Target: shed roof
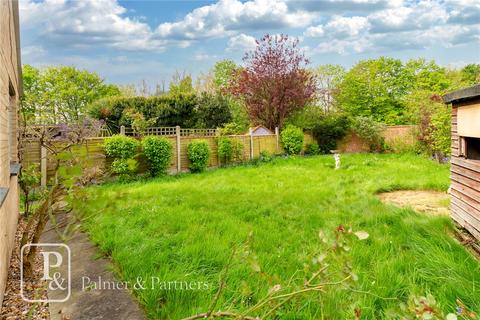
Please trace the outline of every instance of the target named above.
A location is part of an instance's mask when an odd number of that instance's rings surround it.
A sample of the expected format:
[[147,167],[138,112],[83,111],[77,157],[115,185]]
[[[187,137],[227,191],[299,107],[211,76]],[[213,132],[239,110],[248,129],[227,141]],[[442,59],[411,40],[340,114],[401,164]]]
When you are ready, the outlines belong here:
[[471,100],[476,98],[480,99],[480,84],[476,84],[476,85],[449,93],[443,96],[443,101],[446,103],[453,103],[467,100]]

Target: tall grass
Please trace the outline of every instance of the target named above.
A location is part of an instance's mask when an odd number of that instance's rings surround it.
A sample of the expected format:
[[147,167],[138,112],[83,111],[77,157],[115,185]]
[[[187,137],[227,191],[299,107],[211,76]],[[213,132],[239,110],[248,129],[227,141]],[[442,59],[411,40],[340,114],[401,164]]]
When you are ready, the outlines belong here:
[[[241,311],[262,297],[274,283],[286,285],[289,280],[303,282],[302,270],[319,248],[318,232],[332,230],[340,224],[367,231],[370,235],[369,240],[355,243],[349,252],[354,270],[359,277],[357,292],[336,288],[325,293],[307,295],[296,299],[281,310],[281,319],[351,319],[355,308],[360,308],[364,319],[386,318],[389,309],[396,309],[412,295],[433,294],[444,312],[454,312],[457,298],[480,314],[480,263],[451,237],[453,226],[449,217],[426,215],[384,204],[375,197],[375,192],[399,189],[426,189],[446,191],[449,185],[448,167],[414,155],[344,155],[341,170],[335,170],[332,156],[281,159],[259,166],[243,166],[221,169],[198,175],[187,175],[127,184],[111,184],[89,188],[90,200],[86,203],[77,203],[77,209],[85,216],[84,224],[92,240],[112,258],[120,278],[134,282],[139,276],[146,280],[153,275],[167,281],[206,281],[209,285],[208,290],[136,290],[135,294],[151,319],[176,319],[206,311],[217,289],[217,278],[230,257],[232,244],[238,244],[252,234],[251,250],[258,259],[262,272],[255,272],[245,260],[233,265],[226,279],[226,288],[217,307]],[[341,268],[332,264],[331,269]]]

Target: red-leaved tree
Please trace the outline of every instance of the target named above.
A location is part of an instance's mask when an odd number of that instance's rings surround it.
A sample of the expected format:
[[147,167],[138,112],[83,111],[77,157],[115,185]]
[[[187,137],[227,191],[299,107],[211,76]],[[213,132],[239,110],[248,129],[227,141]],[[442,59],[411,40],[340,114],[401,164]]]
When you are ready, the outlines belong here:
[[257,46],[255,50],[246,54],[244,58],[245,67],[239,71],[238,75],[230,86],[231,93],[242,98],[245,102],[247,112],[252,124],[263,125],[271,129],[283,126],[286,118],[294,112],[303,108],[313,99],[315,92],[315,79],[313,74],[307,71],[305,67],[309,62],[298,47],[298,40],[290,40],[287,35],[273,36],[267,34],[257,42]]

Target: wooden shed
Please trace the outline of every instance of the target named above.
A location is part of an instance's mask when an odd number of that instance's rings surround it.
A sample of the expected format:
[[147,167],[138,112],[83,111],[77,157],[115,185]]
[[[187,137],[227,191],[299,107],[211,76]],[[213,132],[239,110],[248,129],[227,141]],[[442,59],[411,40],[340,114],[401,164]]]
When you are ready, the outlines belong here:
[[452,147],[451,170],[451,214],[453,219],[464,228],[468,230],[474,237],[480,240],[480,84],[465,89],[456,91],[448,94],[443,97],[444,103],[452,103]]
[[274,133],[267,128],[263,126],[260,125],[255,127],[249,129],[249,130],[250,131],[245,134],[250,134],[254,136],[258,136],[273,135]]

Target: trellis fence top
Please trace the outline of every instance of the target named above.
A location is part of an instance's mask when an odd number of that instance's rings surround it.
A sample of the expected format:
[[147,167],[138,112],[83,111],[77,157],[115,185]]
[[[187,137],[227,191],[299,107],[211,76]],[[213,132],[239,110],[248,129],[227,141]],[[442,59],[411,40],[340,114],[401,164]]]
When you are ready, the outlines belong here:
[[120,126],[120,133],[129,136],[151,135],[160,136],[173,137],[178,134],[177,129],[179,130],[179,133],[181,137],[193,136],[210,137],[219,135],[218,129],[199,129],[175,127],[152,127],[146,128],[144,132],[141,134],[130,127]]

